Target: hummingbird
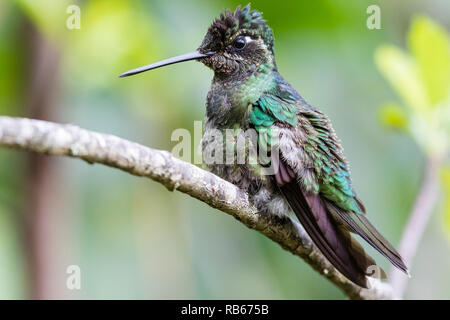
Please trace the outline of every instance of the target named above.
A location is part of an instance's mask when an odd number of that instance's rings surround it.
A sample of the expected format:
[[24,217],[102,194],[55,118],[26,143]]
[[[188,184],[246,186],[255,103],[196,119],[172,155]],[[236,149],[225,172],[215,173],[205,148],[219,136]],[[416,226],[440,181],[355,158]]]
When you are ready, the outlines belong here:
[[[348,279],[363,288],[369,288],[368,277],[372,276],[376,263],[356,240],[353,235],[358,235],[390,261],[394,266],[408,274],[408,269],[399,253],[368,220],[365,208],[352,186],[349,167],[340,142],[329,119],[323,112],[307,103],[289,83],[279,73],[274,56],[274,39],[272,31],[259,11],[251,10],[249,4],[242,8],[238,6],[234,12],[227,10],[213,21],[199,47],[193,52],[164,60],[123,73],[119,77],[125,77],[164,66],[190,60],[196,60],[213,70],[214,75],[207,98],[204,130],[201,144],[204,158],[205,154],[218,153],[229,154],[229,148],[223,148],[223,141],[218,141],[216,132],[223,133],[230,129],[255,130],[257,137],[252,144],[252,148],[267,151],[266,157],[258,157],[255,163],[233,161],[225,163],[205,162],[207,169],[247,192],[253,204],[258,208],[259,214],[271,214],[298,220],[319,250],[338,271]],[[273,170],[268,170],[267,157]],[[383,279],[387,275],[379,268]],[[247,151],[246,160],[250,158]]]

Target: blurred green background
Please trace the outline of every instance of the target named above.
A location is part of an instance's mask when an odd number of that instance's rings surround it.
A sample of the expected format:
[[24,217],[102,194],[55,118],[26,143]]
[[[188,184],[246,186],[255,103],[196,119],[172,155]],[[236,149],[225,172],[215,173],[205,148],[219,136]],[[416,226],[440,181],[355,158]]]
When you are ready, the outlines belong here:
[[[233,219],[184,194],[169,191],[159,184],[99,165],[89,165],[78,160],[48,157],[0,149],[0,298],[162,299],[166,298],[217,299],[343,299],[344,295],[305,263],[266,238],[248,229]],[[117,78],[121,72],[168,57],[191,51],[197,47],[213,19],[226,8],[233,9],[242,2],[202,0],[178,1],[64,1],[0,0],[0,114],[29,117],[75,124],[87,129],[113,134],[156,148],[171,150],[176,143],[170,140],[172,131],[178,128],[193,130],[193,122],[204,118],[204,104],[213,72],[196,62],[183,63],[125,79]],[[280,72],[309,103],[320,108],[329,115],[342,142],[351,166],[354,186],[366,206],[370,220],[397,246],[422,179],[425,157],[420,146],[405,132],[389,130],[380,120],[380,106],[389,101],[402,101],[377,68],[374,57],[379,45],[391,44],[406,50],[408,30],[413,17],[418,14],[425,15],[446,30],[450,29],[450,2],[443,0],[360,1],[272,1],[252,1],[252,8],[261,10],[275,34],[275,53]],[[413,265],[406,298],[415,299],[450,298],[450,218],[446,228],[443,206],[445,197],[441,197],[427,228]],[[366,7],[375,3],[381,7],[381,30],[368,30]],[[70,264],[81,267],[81,290],[68,290],[66,269]],[[78,4],[81,9],[81,28],[70,30],[66,26],[68,4]],[[385,269],[390,269],[385,259],[371,251]]]

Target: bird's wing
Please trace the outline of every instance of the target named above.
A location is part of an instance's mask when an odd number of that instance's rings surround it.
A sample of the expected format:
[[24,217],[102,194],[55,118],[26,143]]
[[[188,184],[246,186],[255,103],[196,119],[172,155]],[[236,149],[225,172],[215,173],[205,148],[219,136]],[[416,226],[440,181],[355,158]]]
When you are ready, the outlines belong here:
[[274,179],[299,220],[316,245],[325,256],[341,273],[360,286],[367,287],[366,274],[371,272],[370,266],[375,266],[374,260],[366,254],[362,248],[351,236],[349,231],[357,233],[384,255],[395,265],[401,269],[407,270],[400,256],[386,239],[382,237],[364,216],[364,208],[352,189],[347,164],[342,154],[342,150],[328,120],[321,112],[307,104],[287,84],[281,83],[265,94],[253,105],[249,117],[249,122],[259,133],[258,147],[264,150],[263,144],[272,144],[271,149],[278,149],[279,159],[275,160],[273,156],[273,165],[278,166],[275,170]]
[[342,224],[349,230],[359,235],[372,246],[383,255],[394,265],[403,271],[407,273],[407,268],[400,255],[396,250],[376,229],[368,220],[365,213],[365,209],[363,205],[352,188],[348,165],[344,157],[342,149],[329,120],[325,115],[318,110],[309,106],[304,106],[300,108],[300,115],[304,120],[302,125],[309,133],[305,139],[305,144],[311,151],[307,153],[309,158],[313,163],[318,188],[318,192],[322,198],[329,214]]

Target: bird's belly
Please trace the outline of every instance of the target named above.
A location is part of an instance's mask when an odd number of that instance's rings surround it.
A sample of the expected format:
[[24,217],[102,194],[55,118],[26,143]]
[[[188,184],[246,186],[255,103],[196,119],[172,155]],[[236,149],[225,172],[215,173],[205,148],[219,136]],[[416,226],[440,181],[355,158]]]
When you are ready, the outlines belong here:
[[211,172],[232,183],[251,194],[253,194],[258,191],[260,187],[269,184],[270,177],[261,174],[259,166],[252,158],[251,152],[248,150],[253,150],[253,145],[249,142],[245,149],[237,148],[238,140],[238,136],[228,133],[224,130],[205,130],[202,139],[202,158],[204,166]]
[[[212,135],[211,132],[205,131],[202,140],[202,152],[203,164],[206,169],[218,176],[237,186],[248,193],[250,200],[258,209],[261,212],[283,216],[292,216],[291,209],[277,187],[272,175],[265,175],[262,167],[253,163],[251,158],[247,152],[244,157],[238,155],[237,151],[229,147],[230,141],[218,141],[217,135]],[[228,149],[224,144],[228,143]],[[242,164],[242,158],[245,160]]]

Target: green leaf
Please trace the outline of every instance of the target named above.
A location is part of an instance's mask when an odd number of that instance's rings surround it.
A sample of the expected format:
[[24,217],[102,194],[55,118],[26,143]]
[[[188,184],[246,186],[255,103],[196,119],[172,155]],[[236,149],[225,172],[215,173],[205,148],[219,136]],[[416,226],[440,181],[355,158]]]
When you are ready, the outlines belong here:
[[409,47],[416,60],[423,83],[426,89],[430,101],[433,106],[444,99],[449,95],[450,87],[450,47],[447,33],[444,29],[426,17],[420,16],[413,19],[409,34]]
[[404,108],[394,103],[387,103],[380,108],[379,114],[382,124],[389,128],[405,131],[408,126],[408,116],[406,113]]
[[394,46],[389,45],[385,45],[377,48],[375,55],[375,61],[377,66],[393,87],[408,106],[417,112],[425,112],[430,105],[427,94],[424,87],[415,61],[403,51]]

